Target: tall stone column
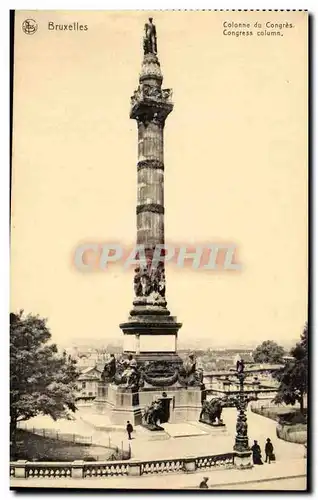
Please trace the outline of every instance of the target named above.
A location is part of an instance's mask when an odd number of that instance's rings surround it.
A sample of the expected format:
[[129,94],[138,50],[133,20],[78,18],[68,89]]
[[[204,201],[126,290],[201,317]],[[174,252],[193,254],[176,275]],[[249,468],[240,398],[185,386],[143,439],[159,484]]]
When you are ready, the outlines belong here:
[[153,24],[147,24],[144,42],[144,55],[139,80],[139,86],[131,98],[130,118],[136,120],[138,131],[137,189],[137,204],[136,208],[137,226],[137,244],[140,250],[137,256],[138,262],[134,275],[134,294],[133,307],[127,322],[120,325],[124,333],[124,352],[133,354],[138,362],[167,360],[179,365],[181,361],[176,352],[177,344],[176,340],[179,329],[182,325],[167,310],[165,268],[163,259],[155,260],[154,256],[159,256],[160,246],[164,246],[164,130],[166,119],[173,109],[171,89],[162,89],[163,79],[157,53],[157,42]]

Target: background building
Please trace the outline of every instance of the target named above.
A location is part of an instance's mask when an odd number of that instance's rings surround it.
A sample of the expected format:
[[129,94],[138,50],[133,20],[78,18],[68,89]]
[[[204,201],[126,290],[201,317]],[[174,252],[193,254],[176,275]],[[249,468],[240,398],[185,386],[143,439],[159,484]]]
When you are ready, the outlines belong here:
[[80,375],[78,379],[77,387],[78,391],[77,395],[77,399],[93,399],[97,397],[98,391],[98,385],[101,380],[101,374],[102,372],[100,368],[96,366],[92,367],[88,367],[83,370]]

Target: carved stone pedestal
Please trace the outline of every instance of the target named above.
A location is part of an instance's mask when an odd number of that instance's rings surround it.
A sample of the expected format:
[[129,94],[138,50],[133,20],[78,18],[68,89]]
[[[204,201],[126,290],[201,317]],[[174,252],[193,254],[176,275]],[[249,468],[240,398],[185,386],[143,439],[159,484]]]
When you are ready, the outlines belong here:
[[132,390],[118,386],[114,384],[109,384],[107,394],[107,399],[102,406],[100,402],[98,403],[100,411],[103,405],[105,414],[109,415],[112,423],[116,425],[121,425],[126,426],[128,420],[134,425],[140,425],[142,421],[142,414],[139,403],[139,396],[138,392],[132,392]]
[[198,421],[201,410],[202,388],[198,387],[189,388],[177,387],[162,387],[154,388],[146,387],[134,393],[130,390],[113,384],[109,384],[105,400],[96,402],[99,412],[107,414],[114,425],[126,425],[128,419],[134,426],[142,424],[142,416],[146,407],[149,407],[154,401],[162,398],[163,392],[167,393],[165,399],[170,400],[169,417],[167,421],[170,423],[176,423],[190,421]]
[[235,452],[234,463],[237,469],[248,469],[253,467],[252,458],[252,453],[249,449],[245,451],[237,451]]
[[230,436],[230,434],[225,424],[221,425],[222,426],[216,425],[217,426],[206,424],[199,420],[198,424],[197,424],[199,428],[200,428],[206,432],[211,436],[215,436],[220,437]]
[[131,355],[136,359],[138,366],[142,366],[146,363],[160,362],[167,365],[169,371],[182,366],[182,361],[177,352],[177,338],[178,330],[182,325],[176,321],[175,317],[170,316],[170,312],[163,308],[157,311],[154,306],[148,306],[148,311],[141,311],[145,314],[143,314],[135,308],[131,313],[128,321],[119,325],[124,333],[124,355]]

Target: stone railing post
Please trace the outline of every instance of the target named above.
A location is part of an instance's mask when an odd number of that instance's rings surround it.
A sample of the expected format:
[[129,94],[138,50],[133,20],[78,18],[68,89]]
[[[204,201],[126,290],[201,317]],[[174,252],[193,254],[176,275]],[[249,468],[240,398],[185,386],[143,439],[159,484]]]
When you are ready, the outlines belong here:
[[141,465],[142,464],[138,463],[129,462],[127,470],[128,474],[128,476],[141,476]]
[[29,462],[26,460],[18,460],[15,465],[14,467],[15,471],[14,477],[17,478],[25,478],[27,477],[26,472],[26,464]]
[[84,476],[84,461],[82,460],[75,460],[77,461],[73,461],[71,465],[71,477],[76,479],[83,478]]
[[196,463],[195,458],[186,458],[188,459],[184,459],[184,468],[186,473],[192,473],[196,471]]

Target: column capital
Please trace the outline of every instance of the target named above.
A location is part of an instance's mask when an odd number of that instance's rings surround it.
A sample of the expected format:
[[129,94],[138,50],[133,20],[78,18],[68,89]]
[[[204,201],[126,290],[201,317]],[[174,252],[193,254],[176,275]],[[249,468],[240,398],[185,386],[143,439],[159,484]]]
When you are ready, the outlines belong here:
[[172,95],[172,89],[162,89],[158,87],[146,84],[141,84],[131,98],[131,105],[130,118],[135,119],[144,124],[153,121],[163,125],[168,115],[173,110]]

